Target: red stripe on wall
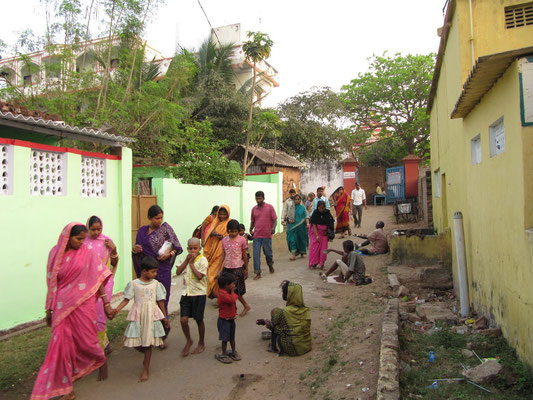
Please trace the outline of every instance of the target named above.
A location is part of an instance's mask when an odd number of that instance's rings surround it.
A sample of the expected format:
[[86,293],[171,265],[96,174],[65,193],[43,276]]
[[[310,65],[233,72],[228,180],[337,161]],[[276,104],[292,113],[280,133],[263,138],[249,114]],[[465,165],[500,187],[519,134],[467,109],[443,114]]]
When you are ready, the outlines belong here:
[[47,145],[31,142],[16,139],[0,138],[0,144],[8,144],[17,146],[30,148],[47,151],[64,152],[76,154],[89,157],[109,159],[110,160],[121,160],[121,156],[104,154],[104,153],[91,152],[72,148]]

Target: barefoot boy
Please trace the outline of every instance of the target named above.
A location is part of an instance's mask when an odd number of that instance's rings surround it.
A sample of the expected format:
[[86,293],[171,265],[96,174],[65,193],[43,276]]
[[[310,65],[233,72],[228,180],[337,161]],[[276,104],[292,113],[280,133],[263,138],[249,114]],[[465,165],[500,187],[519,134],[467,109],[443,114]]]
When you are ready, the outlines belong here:
[[200,254],[201,250],[201,240],[196,238],[189,239],[187,248],[188,254],[184,261],[177,269],[176,273],[179,275],[185,271],[184,278],[184,286],[180,302],[180,320],[183,332],[186,338],[186,344],[182,351],[181,355],[184,357],[189,354],[193,341],[191,338],[188,322],[189,317],[193,317],[198,326],[199,338],[198,346],[194,349],[193,354],[198,354],[204,351],[205,347],[204,341],[205,331],[205,325],[203,320],[206,302],[207,288],[207,274],[208,262],[206,258]]

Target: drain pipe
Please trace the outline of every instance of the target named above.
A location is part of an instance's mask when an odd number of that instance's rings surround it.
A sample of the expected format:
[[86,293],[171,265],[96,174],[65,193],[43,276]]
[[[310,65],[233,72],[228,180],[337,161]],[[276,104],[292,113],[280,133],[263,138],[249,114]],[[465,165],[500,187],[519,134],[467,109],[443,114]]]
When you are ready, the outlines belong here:
[[454,222],[455,242],[457,265],[458,272],[459,290],[460,297],[461,317],[467,317],[470,313],[468,291],[468,284],[466,262],[465,247],[463,223],[463,218],[462,213],[459,211],[454,213]]

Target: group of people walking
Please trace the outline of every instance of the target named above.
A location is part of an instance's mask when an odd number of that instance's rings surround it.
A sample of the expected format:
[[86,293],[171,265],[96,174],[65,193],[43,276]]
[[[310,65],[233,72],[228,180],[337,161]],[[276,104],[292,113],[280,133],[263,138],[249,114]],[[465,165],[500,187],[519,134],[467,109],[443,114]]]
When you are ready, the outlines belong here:
[[[108,378],[106,356],[110,351],[106,330],[107,321],[114,318],[132,300],[133,304],[128,314],[123,346],[134,348],[144,354],[143,369],[139,381],[147,381],[153,346],[167,348],[166,340],[171,328],[168,311],[172,272],[176,257],[184,251],[172,227],[163,220],[163,210],[155,205],[148,210],[149,224],[140,228],[132,249],[133,263],[137,278],[125,285],[123,301],[114,309],[110,302],[113,290],[113,278],[119,261],[117,249],[113,241],[102,233],[103,221],[94,215],[84,224],[72,222],[63,229],[57,243],[50,252],[47,269],[46,322],[52,329],[49,347],[35,383],[31,399],[46,399],[62,395],[65,400],[74,400],[73,382],[99,368],[99,381]],[[257,204],[251,211],[250,235],[246,233],[243,225],[230,217],[230,208],[226,205],[216,206],[187,242],[187,257],[176,269],[176,274],[183,276],[184,283],[180,304],[180,323],[187,342],[180,355],[188,356],[193,344],[188,323],[189,318],[193,318],[198,326],[198,344],[191,354],[204,352],[205,325],[203,321],[206,298],[217,298],[219,314],[217,325],[222,346],[222,353],[215,356],[222,364],[241,360],[235,344],[235,321],[237,314],[237,300],[244,306],[240,316],[245,316],[251,307],[244,298],[248,273],[248,240],[253,239],[254,279],[261,279],[261,249],[265,254],[269,272],[274,273],[272,247],[272,236],[278,223],[275,209],[265,202],[264,193],[260,191],[255,194]],[[302,288],[298,283],[283,281],[282,286],[282,297],[286,302],[286,307],[273,309],[270,319],[255,321],[259,325],[264,325],[272,331],[271,351],[289,355],[301,355],[311,350],[311,338],[309,309],[304,305]],[[231,350],[226,350],[229,342]]]
[[[164,348],[171,328],[168,311],[172,272],[176,257],[184,251],[172,227],[163,220],[163,210],[155,204],[148,211],[149,224],[139,229],[132,251],[133,263],[137,278],[126,285],[122,302],[113,310],[110,303],[113,290],[113,280],[119,261],[117,247],[111,239],[103,234],[103,220],[92,215],[85,224],[72,222],[63,229],[56,244],[50,252],[47,267],[46,322],[53,330],[45,359],[37,377],[31,399],[45,399],[61,395],[66,400],[74,399],[73,382],[99,368],[99,381],[108,377],[106,356],[110,351],[106,330],[107,321],[114,318],[131,300],[133,304],[128,314],[124,346],[135,348],[144,354],[143,370],[139,381],[147,381],[153,346]],[[183,278],[183,289],[180,301],[180,323],[187,342],[180,355],[198,354],[205,350],[205,335],[204,312],[207,298],[217,298],[219,313],[217,327],[222,345],[222,353],[215,356],[222,364],[241,360],[235,344],[237,301],[243,306],[240,316],[245,316],[252,307],[245,299],[249,260],[248,243],[252,239],[254,279],[262,279],[261,250],[265,256],[270,273],[275,273],[271,239],[277,225],[277,216],[274,207],[266,202],[264,192],[255,193],[256,204],[251,211],[250,234],[246,233],[245,226],[232,218],[229,205],[216,205],[187,242],[187,255],[175,272]],[[369,283],[365,276],[361,254],[373,255],[389,251],[383,221],[376,222],[376,230],[367,236],[356,235],[366,240],[358,245],[349,240],[344,242],[342,251],[329,249],[328,244],[336,234],[350,235],[350,207],[353,214],[355,226],[360,227],[363,207],[367,205],[364,191],[357,185],[350,197],[341,186],[331,195],[331,204],[324,194],[324,188],[318,188],[316,195],[308,195],[304,204],[303,196],[292,190],[284,203],[281,218],[287,232],[287,243],[292,259],[306,256],[309,248],[309,268],[324,268],[327,254],[333,251],[341,256],[322,277],[326,277],[340,267],[339,279],[357,284]],[[304,305],[302,287],[297,283],[284,281],[281,286],[286,307],[272,309],[271,319],[260,319],[255,322],[272,330],[270,350],[281,354],[300,355],[311,350],[311,339],[309,309]],[[194,349],[188,322],[192,317],[198,326],[198,344]],[[330,206],[335,208],[336,222],[331,212]]]
[[[289,190],[289,197],[284,201],[282,216],[282,224],[286,225],[287,245],[291,255],[290,260],[295,260],[297,256],[304,257],[309,249],[308,268],[318,268],[323,269],[327,258],[328,243],[338,234],[340,238],[352,236],[350,216],[353,216],[354,228],[361,228],[363,208],[367,208],[365,192],[357,182],[355,187],[350,196],[342,186],[336,189],[328,199],[325,195],[323,187],[317,187],[316,194],[312,193],[307,194],[305,205],[302,205],[302,196],[293,189]],[[388,247],[380,243],[377,247],[373,245],[366,249],[359,249],[361,253],[380,254],[388,251]],[[357,247],[360,247],[373,243],[376,239],[383,244],[383,236],[378,233],[367,236],[354,235],[368,240]],[[331,211],[330,207],[334,207],[334,217]]]

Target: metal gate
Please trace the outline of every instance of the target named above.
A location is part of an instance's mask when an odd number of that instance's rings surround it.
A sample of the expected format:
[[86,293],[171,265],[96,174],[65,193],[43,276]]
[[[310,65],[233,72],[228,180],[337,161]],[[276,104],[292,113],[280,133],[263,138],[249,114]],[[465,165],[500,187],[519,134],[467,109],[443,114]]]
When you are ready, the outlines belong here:
[[398,167],[388,168],[386,170],[386,181],[387,185],[386,190],[386,194],[387,204],[393,203],[397,200],[405,200],[405,174],[403,165]]

